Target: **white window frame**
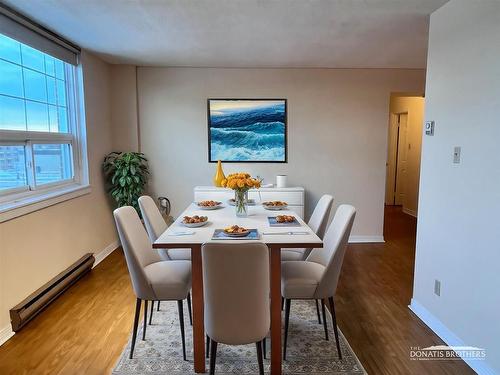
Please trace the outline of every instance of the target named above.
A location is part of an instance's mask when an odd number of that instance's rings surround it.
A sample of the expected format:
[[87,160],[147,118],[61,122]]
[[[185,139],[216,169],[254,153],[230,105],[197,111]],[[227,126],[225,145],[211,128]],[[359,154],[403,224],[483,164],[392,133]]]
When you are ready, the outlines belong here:
[[[21,145],[26,146],[25,158],[28,186],[24,186],[10,189],[0,192],[0,222],[8,220],[75,197],[90,193],[86,139],[83,81],[83,70],[81,64],[77,66],[65,64],[67,110],[69,133],[60,133],[25,131],[9,130],[0,130],[0,145]],[[73,163],[73,178],[37,186],[34,177],[33,157],[31,153],[32,149],[31,144],[70,144]]]

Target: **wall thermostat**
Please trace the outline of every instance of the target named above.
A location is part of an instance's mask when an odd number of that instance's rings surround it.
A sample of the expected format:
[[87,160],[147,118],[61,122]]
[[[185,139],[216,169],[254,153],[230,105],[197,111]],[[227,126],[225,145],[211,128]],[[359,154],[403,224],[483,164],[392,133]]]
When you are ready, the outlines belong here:
[[425,124],[425,134],[428,135],[433,136],[434,134],[434,121],[426,121]]

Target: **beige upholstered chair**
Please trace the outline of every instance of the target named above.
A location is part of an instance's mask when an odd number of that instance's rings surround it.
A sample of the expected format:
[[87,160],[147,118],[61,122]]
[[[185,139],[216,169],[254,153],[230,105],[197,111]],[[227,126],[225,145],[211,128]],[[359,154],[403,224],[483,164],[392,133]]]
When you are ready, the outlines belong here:
[[[149,196],[141,196],[138,201],[141,212],[148,235],[152,243],[168,228],[168,226],[162,216],[154,200]],[[191,249],[161,249],[159,252],[163,260],[191,260]]]
[[266,336],[270,328],[270,313],[269,296],[270,290],[269,267],[269,254],[267,246],[260,242],[253,242],[236,244],[230,243],[210,242],[202,246],[205,328],[210,341],[210,374],[214,374],[215,370],[217,344],[241,345],[252,343],[256,343],[258,361],[260,374],[263,374],[262,341]]
[[[316,205],[314,210],[309,220],[308,225],[318,237],[323,238],[327,225],[333,201],[333,197],[331,195],[325,194],[320,199]],[[312,249],[302,249],[299,248],[295,249],[283,249],[281,255],[281,261],[300,261],[305,260],[310,253]]]
[[130,356],[132,359],[136,339],[138,323],[141,307],[141,302],[144,301],[144,323],[143,340],[145,340],[148,301],[178,301],[178,307],[184,360],[186,360],[183,309],[183,300],[186,299],[191,288],[191,263],[187,261],[163,261],[157,252],[153,250],[150,241],[135,209],[129,206],[125,206],[114,210],[115,221],[126,260],[134,291],[137,297],[132,341]]
[[291,261],[282,263],[282,277],[281,288],[282,296],[285,300],[285,323],[284,356],[286,360],[286,351],[291,299],[321,299],[322,303],[323,321],[326,340],[328,340],[328,332],[325,311],[324,299],[328,299],[332,315],[334,332],[339,358],[342,358],[339,342],[333,298],[336,290],[344,257],[355,216],[355,208],[350,205],[340,205],[324,237],[324,248],[312,250],[306,261],[300,262]]

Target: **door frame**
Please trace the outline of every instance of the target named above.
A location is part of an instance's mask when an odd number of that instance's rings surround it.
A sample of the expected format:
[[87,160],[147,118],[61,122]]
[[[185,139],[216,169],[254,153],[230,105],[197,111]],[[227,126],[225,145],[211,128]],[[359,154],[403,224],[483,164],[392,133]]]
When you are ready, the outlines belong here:
[[409,120],[409,114],[407,110],[403,112],[390,112],[390,117],[388,129],[388,140],[386,166],[386,181],[385,204],[388,205],[395,205],[397,182],[398,154],[400,145],[399,144],[399,116],[406,114],[407,118],[407,127]]

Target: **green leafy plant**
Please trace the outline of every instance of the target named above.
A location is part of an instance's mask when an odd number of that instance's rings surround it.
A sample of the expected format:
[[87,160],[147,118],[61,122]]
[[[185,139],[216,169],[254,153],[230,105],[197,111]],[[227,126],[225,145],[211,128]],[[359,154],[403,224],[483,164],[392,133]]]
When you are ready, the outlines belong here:
[[138,199],[143,193],[149,173],[147,160],[142,153],[132,152],[112,152],[104,158],[103,168],[108,185],[108,192],[119,207],[128,205],[133,207],[140,213],[138,203]]

